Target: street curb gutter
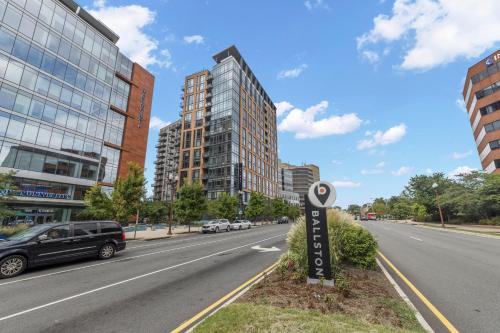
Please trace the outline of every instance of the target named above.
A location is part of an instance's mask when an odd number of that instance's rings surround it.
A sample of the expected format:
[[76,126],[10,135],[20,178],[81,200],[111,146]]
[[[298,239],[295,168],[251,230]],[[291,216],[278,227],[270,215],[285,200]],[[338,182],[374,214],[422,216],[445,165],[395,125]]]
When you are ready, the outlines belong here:
[[274,271],[278,265],[278,261],[272,265],[256,275],[238,287],[204,309],[191,318],[187,320],[169,333],[179,333],[183,332],[188,333],[192,332],[198,325],[224,307],[230,304],[247,292],[252,286],[258,283],[263,279]]
[[376,262],[381,269],[384,274],[399,295],[415,312],[416,318],[426,332],[430,333],[434,333],[434,331],[424,318],[417,308],[415,306],[401,288],[382,264],[377,257]]

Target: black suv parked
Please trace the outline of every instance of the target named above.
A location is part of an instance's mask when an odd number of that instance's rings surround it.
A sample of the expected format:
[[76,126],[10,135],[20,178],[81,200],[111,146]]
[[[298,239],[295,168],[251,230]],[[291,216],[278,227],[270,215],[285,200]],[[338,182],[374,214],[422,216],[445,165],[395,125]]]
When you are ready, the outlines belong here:
[[23,272],[27,267],[31,267],[74,260],[79,258],[96,256],[102,259],[108,259],[114,256],[115,252],[125,249],[126,245],[124,232],[120,224],[115,222],[72,222],[68,223],[58,223],[37,225],[4,240],[0,240],[0,279],[13,277]]

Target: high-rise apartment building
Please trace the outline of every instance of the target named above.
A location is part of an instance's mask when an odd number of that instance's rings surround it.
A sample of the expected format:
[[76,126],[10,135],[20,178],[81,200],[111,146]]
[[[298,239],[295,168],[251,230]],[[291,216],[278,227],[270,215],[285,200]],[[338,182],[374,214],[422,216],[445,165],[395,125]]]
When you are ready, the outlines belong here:
[[305,206],[304,199],[304,195],[307,194],[310,187],[313,183],[320,180],[320,172],[319,167],[313,164],[305,164],[301,166],[297,166],[284,163],[281,163],[281,168],[291,170],[292,174],[293,188],[293,192],[298,193],[300,197],[300,206],[303,210]]
[[181,131],[179,165],[179,186],[184,182],[201,181],[205,187],[209,199],[214,199],[221,193],[228,193],[234,195],[241,193],[243,202],[247,203],[251,191],[260,192],[269,197],[278,197],[278,173],[276,111],[274,104],[234,45],[213,56],[216,63],[211,70],[204,70],[187,76],[182,91]]
[[500,50],[499,50],[469,68],[465,82],[463,93],[465,103],[483,170],[489,173],[500,173]]
[[0,172],[16,172],[13,180],[16,189],[9,193],[17,199],[9,204],[15,209],[18,219],[32,220],[38,223],[68,220],[79,209],[83,208],[83,195],[90,186],[99,183],[108,191],[112,191],[113,182],[118,177],[127,175],[127,162],[132,161],[144,166],[154,82],[154,77],[144,69],[121,54],[116,44],[119,37],[112,31],[72,0],[22,0],[10,1],[0,0]]
[[289,204],[299,206],[300,204],[300,194],[293,191],[293,171],[288,168],[284,167],[280,160],[279,162],[278,176],[279,192],[279,197],[287,201]]
[[179,157],[180,139],[181,121],[178,120],[168,125],[160,130],[157,147],[157,154],[155,164],[155,175],[153,187],[154,191],[153,196],[155,200],[171,202],[173,193],[175,193],[176,187],[176,179],[178,179]]

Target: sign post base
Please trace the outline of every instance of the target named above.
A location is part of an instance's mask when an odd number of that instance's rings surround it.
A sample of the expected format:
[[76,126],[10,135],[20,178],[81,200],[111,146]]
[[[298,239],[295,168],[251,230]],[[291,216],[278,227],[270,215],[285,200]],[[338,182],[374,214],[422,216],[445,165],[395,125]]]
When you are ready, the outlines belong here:
[[320,284],[326,286],[333,287],[335,284],[334,280],[316,279],[307,277],[307,283],[310,284]]

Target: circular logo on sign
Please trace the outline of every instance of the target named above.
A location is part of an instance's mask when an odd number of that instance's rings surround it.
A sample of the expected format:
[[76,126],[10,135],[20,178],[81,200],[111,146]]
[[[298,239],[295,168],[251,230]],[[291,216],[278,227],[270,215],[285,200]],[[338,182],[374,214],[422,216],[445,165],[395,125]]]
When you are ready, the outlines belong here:
[[315,206],[319,208],[324,208],[332,206],[336,199],[336,191],[333,185],[328,182],[320,181],[312,184],[309,190],[308,195],[310,202]]
[[487,58],[485,63],[487,67],[488,66],[491,66],[493,63],[493,59],[491,56]]

